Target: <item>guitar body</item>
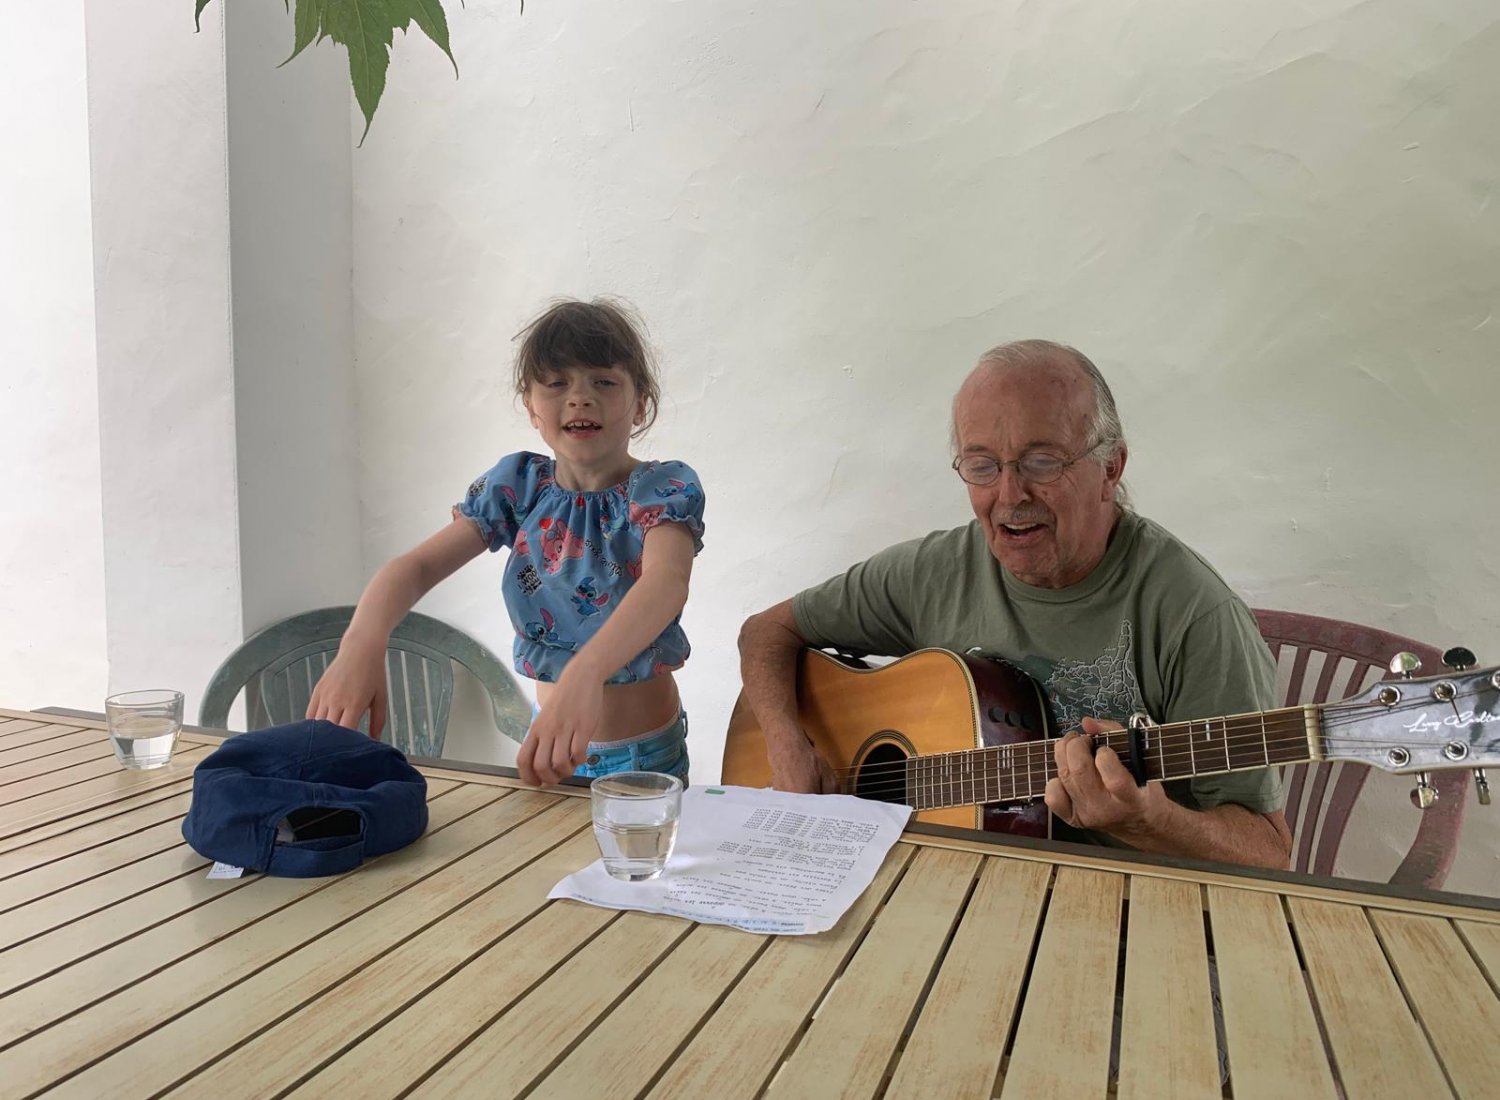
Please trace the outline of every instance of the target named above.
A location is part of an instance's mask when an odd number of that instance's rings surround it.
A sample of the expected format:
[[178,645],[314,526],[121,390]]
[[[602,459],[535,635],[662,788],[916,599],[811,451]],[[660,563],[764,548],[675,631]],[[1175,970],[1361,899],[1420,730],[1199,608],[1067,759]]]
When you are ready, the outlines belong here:
[[[1040,686],[1013,666],[939,649],[922,649],[881,668],[855,668],[821,651],[805,649],[798,660],[798,715],[803,728],[837,774],[851,776],[847,793],[899,802],[907,801],[903,783],[890,783],[907,758],[1028,741],[1049,736],[1048,710]],[[722,782],[752,787],[770,786],[771,776],[763,733],[742,693],[732,713],[723,757]],[[1048,836],[1051,821],[1043,802],[1022,805],[953,807],[918,812],[918,821],[1030,836]]]

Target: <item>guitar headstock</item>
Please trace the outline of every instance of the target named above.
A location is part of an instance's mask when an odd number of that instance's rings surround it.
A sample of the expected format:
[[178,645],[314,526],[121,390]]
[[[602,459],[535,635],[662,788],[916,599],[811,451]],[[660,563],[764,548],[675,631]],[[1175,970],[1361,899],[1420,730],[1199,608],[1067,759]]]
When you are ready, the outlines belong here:
[[[1323,753],[1327,760],[1351,761],[1395,773],[1424,773],[1447,769],[1500,767],[1500,668],[1484,670],[1457,668],[1444,675],[1381,681],[1359,696],[1324,706],[1321,717]],[[1424,808],[1436,797],[1425,778],[1421,778],[1412,799]],[[1488,802],[1488,785],[1479,774],[1480,802]],[[1393,670],[1403,655],[1392,661]]]

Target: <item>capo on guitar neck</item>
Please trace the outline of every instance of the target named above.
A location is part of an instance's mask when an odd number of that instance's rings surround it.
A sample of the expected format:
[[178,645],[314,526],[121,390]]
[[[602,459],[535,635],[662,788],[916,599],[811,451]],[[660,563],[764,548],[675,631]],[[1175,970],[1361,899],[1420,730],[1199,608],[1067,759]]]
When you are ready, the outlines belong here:
[[1152,724],[1148,716],[1143,712],[1135,712],[1130,717],[1127,729],[1128,762],[1127,766],[1135,780],[1138,787],[1144,787],[1147,782],[1145,766],[1145,732]]
[[[1140,711],[1130,716],[1128,727],[1124,730],[1126,745],[1125,762],[1138,787],[1144,787],[1148,780],[1145,765],[1145,731],[1153,727],[1148,717]],[[1089,737],[1091,754],[1096,753],[1101,746],[1114,747],[1109,745],[1108,734],[1096,734]]]

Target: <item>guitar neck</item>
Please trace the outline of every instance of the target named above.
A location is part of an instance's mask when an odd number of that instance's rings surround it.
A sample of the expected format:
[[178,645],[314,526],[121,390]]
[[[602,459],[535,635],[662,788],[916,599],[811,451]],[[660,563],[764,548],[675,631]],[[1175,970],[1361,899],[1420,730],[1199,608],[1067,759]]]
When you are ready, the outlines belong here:
[[[1097,736],[1098,743],[1112,748],[1129,767],[1132,737],[1140,736],[1139,761],[1147,781],[1166,781],[1320,760],[1321,718],[1317,705],[1242,715],[1165,724],[1138,731],[1112,730]],[[917,810],[986,803],[1026,802],[1043,797],[1047,782],[1056,776],[1055,740],[1047,739],[932,755],[909,757],[905,762],[908,798]]]

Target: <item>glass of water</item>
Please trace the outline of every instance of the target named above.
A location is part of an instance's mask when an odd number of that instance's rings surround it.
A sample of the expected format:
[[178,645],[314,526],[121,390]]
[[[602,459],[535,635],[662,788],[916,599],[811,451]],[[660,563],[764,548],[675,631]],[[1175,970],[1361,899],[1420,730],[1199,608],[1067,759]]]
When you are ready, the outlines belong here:
[[683,784],[677,777],[661,773],[634,771],[611,774],[594,779],[591,785],[593,827],[606,872],[616,878],[631,881],[651,880],[660,874],[674,846],[680,813]]
[[122,693],[108,697],[105,701],[108,732],[117,759],[125,768],[142,769],[160,767],[169,762],[182,725],[184,695],[180,692],[169,690],[146,690]]

